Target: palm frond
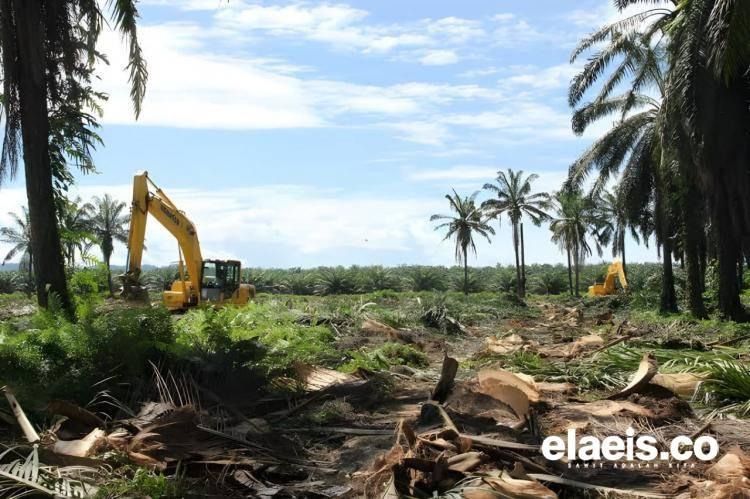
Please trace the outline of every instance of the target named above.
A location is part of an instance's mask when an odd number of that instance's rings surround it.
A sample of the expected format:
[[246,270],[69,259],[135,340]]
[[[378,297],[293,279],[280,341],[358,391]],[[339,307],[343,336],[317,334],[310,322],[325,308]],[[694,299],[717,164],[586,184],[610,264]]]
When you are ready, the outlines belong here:
[[[54,467],[46,466],[40,463],[37,449],[36,445],[26,457],[21,456],[5,464],[0,464],[0,496],[18,498],[25,496],[38,495],[60,498],[81,498],[90,496],[95,490],[93,486],[89,485],[83,478],[96,472],[96,469],[81,467]],[[17,454],[18,450],[14,448],[10,448],[0,454],[0,459]]]
[[123,38],[127,41],[129,54],[128,59],[129,81],[131,85],[130,95],[134,108],[136,119],[140,116],[142,103],[145,95],[148,72],[146,62],[143,56],[137,33],[137,20],[139,16],[135,0],[108,0],[115,26],[121,31]]

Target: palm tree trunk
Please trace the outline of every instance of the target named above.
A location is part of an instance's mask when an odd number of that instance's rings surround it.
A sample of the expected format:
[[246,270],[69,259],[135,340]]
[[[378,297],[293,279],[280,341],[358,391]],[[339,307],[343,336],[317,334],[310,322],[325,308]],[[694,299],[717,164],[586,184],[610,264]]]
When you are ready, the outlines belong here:
[[573,247],[575,253],[573,256],[573,261],[576,267],[576,296],[579,297],[581,296],[580,286],[581,262],[581,253],[578,247],[578,241],[576,241]]
[[568,274],[569,292],[572,297],[574,295],[573,286],[573,281],[571,263],[571,258],[570,249],[566,247],[567,257],[567,266]]
[[68,292],[57,222],[48,145],[49,128],[45,74],[45,50],[43,38],[45,31],[42,16],[42,2],[38,0],[13,0],[16,22],[20,92],[21,122],[26,188],[31,227],[31,248],[35,256],[34,263],[37,299],[40,306],[47,307],[49,292],[55,293],[66,311],[72,314],[72,305]]
[[106,256],[105,254],[105,264],[107,271],[107,276],[109,293],[111,297],[114,295],[113,289],[113,285],[110,264],[111,254],[107,254]]
[[666,237],[663,242],[662,253],[663,274],[662,277],[662,287],[660,299],[660,311],[663,313],[669,313],[677,311],[676,297],[674,287],[674,277],[672,265],[672,246],[670,238]]
[[523,223],[520,223],[520,237],[521,259],[521,289],[522,297],[525,297],[526,289],[526,284],[525,261],[525,253],[524,236]]
[[702,293],[702,284],[699,252],[700,252],[697,230],[700,230],[701,225],[696,221],[689,220],[688,213],[685,213],[686,218],[685,225],[685,244],[684,258],[687,269],[686,292],[688,300],[688,307],[693,316],[700,319],[707,318],[707,313],[704,305]]
[[468,273],[467,252],[467,247],[463,248],[464,264],[464,294],[468,296]]
[[520,271],[519,252],[518,228],[517,223],[513,222],[513,241],[515,257],[516,278],[516,289],[518,298],[523,298],[521,290],[521,279],[522,279]]
[[621,239],[620,251],[621,255],[621,260],[623,272],[625,275],[627,280],[626,254],[625,251],[625,236],[623,235]]
[[719,272],[719,289],[718,304],[721,315],[728,319],[736,320],[744,318],[744,311],[739,299],[739,291],[737,275],[737,261],[740,255],[739,244],[732,232],[731,221],[728,203],[720,196],[715,196],[715,203],[718,205],[715,210],[714,222],[717,232],[717,237]]
[[30,296],[32,291],[33,282],[33,252],[29,249],[28,253],[29,257],[28,268],[27,293],[28,296]]

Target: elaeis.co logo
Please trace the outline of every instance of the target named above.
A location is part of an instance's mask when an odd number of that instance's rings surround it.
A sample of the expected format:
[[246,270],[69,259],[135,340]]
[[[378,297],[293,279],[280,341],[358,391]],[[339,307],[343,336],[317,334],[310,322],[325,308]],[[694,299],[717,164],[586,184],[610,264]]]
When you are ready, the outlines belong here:
[[672,439],[665,448],[659,449],[657,437],[645,434],[637,435],[633,428],[628,428],[624,436],[614,435],[601,438],[589,435],[578,437],[576,429],[569,429],[565,438],[561,436],[550,436],[544,439],[541,448],[542,456],[551,461],[559,461],[567,458],[568,467],[603,467],[607,466],[618,467],[665,467],[670,468],[690,466],[690,460],[711,461],[719,455],[719,445],[716,439],[708,435],[700,436],[694,439],[685,435],[679,435]]

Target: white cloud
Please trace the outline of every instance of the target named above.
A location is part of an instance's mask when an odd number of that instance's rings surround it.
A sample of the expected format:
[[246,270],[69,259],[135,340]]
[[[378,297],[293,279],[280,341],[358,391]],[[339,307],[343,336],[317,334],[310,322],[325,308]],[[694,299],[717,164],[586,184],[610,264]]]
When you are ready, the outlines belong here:
[[500,14],[493,15],[491,18],[492,21],[504,23],[504,22],[508,22],[513,20],[516,16],[512,13],[498,13]]
[[382,126],[399,131],[403,139],[420,144],[434,146],[440,146],[444,145],[446,141],[453,136],[446,125],[432,121],[413,121],[411,122],[403,122],[386,124]]
[[504,78],[499,81],[501,88],[508,87],[513,87],[527,89],[532,89],[553,90],[567,87],[573,77],[581,68],[567,63],[557,65],[540,69],[535,67],[531,68],[526,68],[525,72]]
[[501,46],[511,46],[543,40],[553,40],[556,35],[553,33],[541,32],[525,20],[521,19],[516,20],[514,16],[509,18],[501,18],[495,19],[498,23],[493,32],[493,37],[496,43]]
[[420,58],[420,62],[424,65],[431,65],[435,66],[440,65],[448,65],[457,63],[459,59],[457,54],[451,50],[434,50],[428,52],[422,57]]
[[[360,22],[368,16],[368,12],[345,4],[322,4],[294,3],[281,6],[253,4],[237,1],[232,4],[230,8],[218,11],[215,17],[220,26],[243,32],[262,31],[274,36],[285,36],[304,37],[315,41],[327,43],[341,49],[378,53],[388,52],[398,47],[411,47],[431,45],[435,42],[424,30],[412,29],[398,25],[368,25]],[[453,26],[454,32],[462,26]]]
[[502,72],[503,69],[492,66],[485,68],[481,68],[465,71],[459,74],[458,76],[464,78],[473,78],[493,75]]
[[[403,260],[420,261],[424,251],[430,252],[439,240],[437,235],[431,240],[425,239],[424,232],[430,230],[429,216],[442,206],[441,198],[388,198],[365,194],[345,194],[335,190],[325,191],[313,187],[290,185],[269,185],[247,188],[207,190],[176,188],[162,185],[170,197],[195,224],[200,238],[204,258],[239,258],[245,265],[262,266],[297,266],[304,260],[313,265],[328,263],[347,263],[345,255],[364,254],[372,258],[380,252],[402,254]],[[164,265],[177,260],[175,239],[162,227],[153,221],[147,225],[146,239],[147,248],[143,260],[145,264]],[[132,187],[127,185],[74,186],[72,193],[86,198],[106,192],[121,200],[129,200]],[[0,213],[15,210],[25,201],[25,191],[20,188],[4,189],[0,199]],[[123,264],[127,250],[118,243],[113,259],[114,264]],[[4,215],[0,220],[3,225],[9,222]],[[0,252],[8,247],[0,244]],[[356,255],[351,261],[359,261]]]
[[[139,124],[202,128],[279,128],[320,126],[322,121],[311,104],[299,79],[265,68],[261,62],[201,51],[203,39],[206,35],[198,26],[185,24],[141,27],[140,35],[149,66],[149,83]],[[127,74],[121,69],[126,66],[124,50],[117,35],[110,32],[104,38],[101,49],[110,56],[112,63],[102,71],[102,86],[111,96],[105,107],[104,122],[132,124],[134,119],[128,92]]]
[[410,180],[419,181],[450,180],[484,180],[488,181],[495,177],[498,167],[477,166],[465,165],[460,165],[445,169],[431,169],[415,170],[408,173],[407,176]]
[[140,0],[140,5],[157,6],[161,6],[176,7],[186,11],[199,10],[211,10],[227,6],[228,4],[227,0]]
[[446,122],[480,129],[501,131],[507,134],[508,138],[515,140],[565,139],[573,139],[574,135],[570,129],[570,117],[568,113],[559,111],[543,103],[532,100],[519,100],[510,101],[494,110],[475,113],[460,113],[445,117]]
[[298,4],[265,6],[256,4],[247,4],[243,2],[237,2],[232,8],[217,14],[218,18],[227,25],[249,29],[255,29],[264,30],[279,34],[289,34],[304,33],[316,37],[347,26],[366,17],[368,12],[342,4],[323,4],[312,6]]
[[[311,69],[288,64],[277,58],[243,58],[212,53],[207,47],[217,34],[191,24],[166,24],[141,28],[141,38],[149,65],[149,79],[147,92],[139,124],[197,128],[216,128],[235,129],[320,127],[335,124],[338,118],[354,114],[384,116],[412,116],[435,111],[436,106],[448,105],[459,100],[496,100],[502,98],[498,91],[475,85],[454,85],[410,82],[387,86],[366,85],[304,77]],[[127,75],[120,69],[126,66],[124,50],[118,36],[110,32],[104,37],[101,48],[113,62],[102,70],[103,89],[111,95],[105,106],[105,123],[135,124],[128,92]],[[411,130],[408,137],[415,137],[414,125],[406,124],[393,129]]]
[[426,32],[437,37],[445,37],[455,43],[460,43],[470,41],[475,41],[484,37],[486,33],[479,21],[452,17],[448,17],[435,20],[424,20],[420,23],[424,26]]

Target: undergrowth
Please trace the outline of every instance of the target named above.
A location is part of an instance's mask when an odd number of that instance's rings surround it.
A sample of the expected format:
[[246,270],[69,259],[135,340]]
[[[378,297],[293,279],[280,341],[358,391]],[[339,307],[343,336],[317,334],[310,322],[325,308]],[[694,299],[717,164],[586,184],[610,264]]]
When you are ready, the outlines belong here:
[[360,368],[371,371],[386,370],[392,366],[397,365],[403,365],[418,368],[426,368],[429,364],[429,359],[424,353],[411,346],[397,343],[388,342],[374,349],[363,349],[351,351],[347,354],[352,358],[338,368],[344,372],[353,372]]

